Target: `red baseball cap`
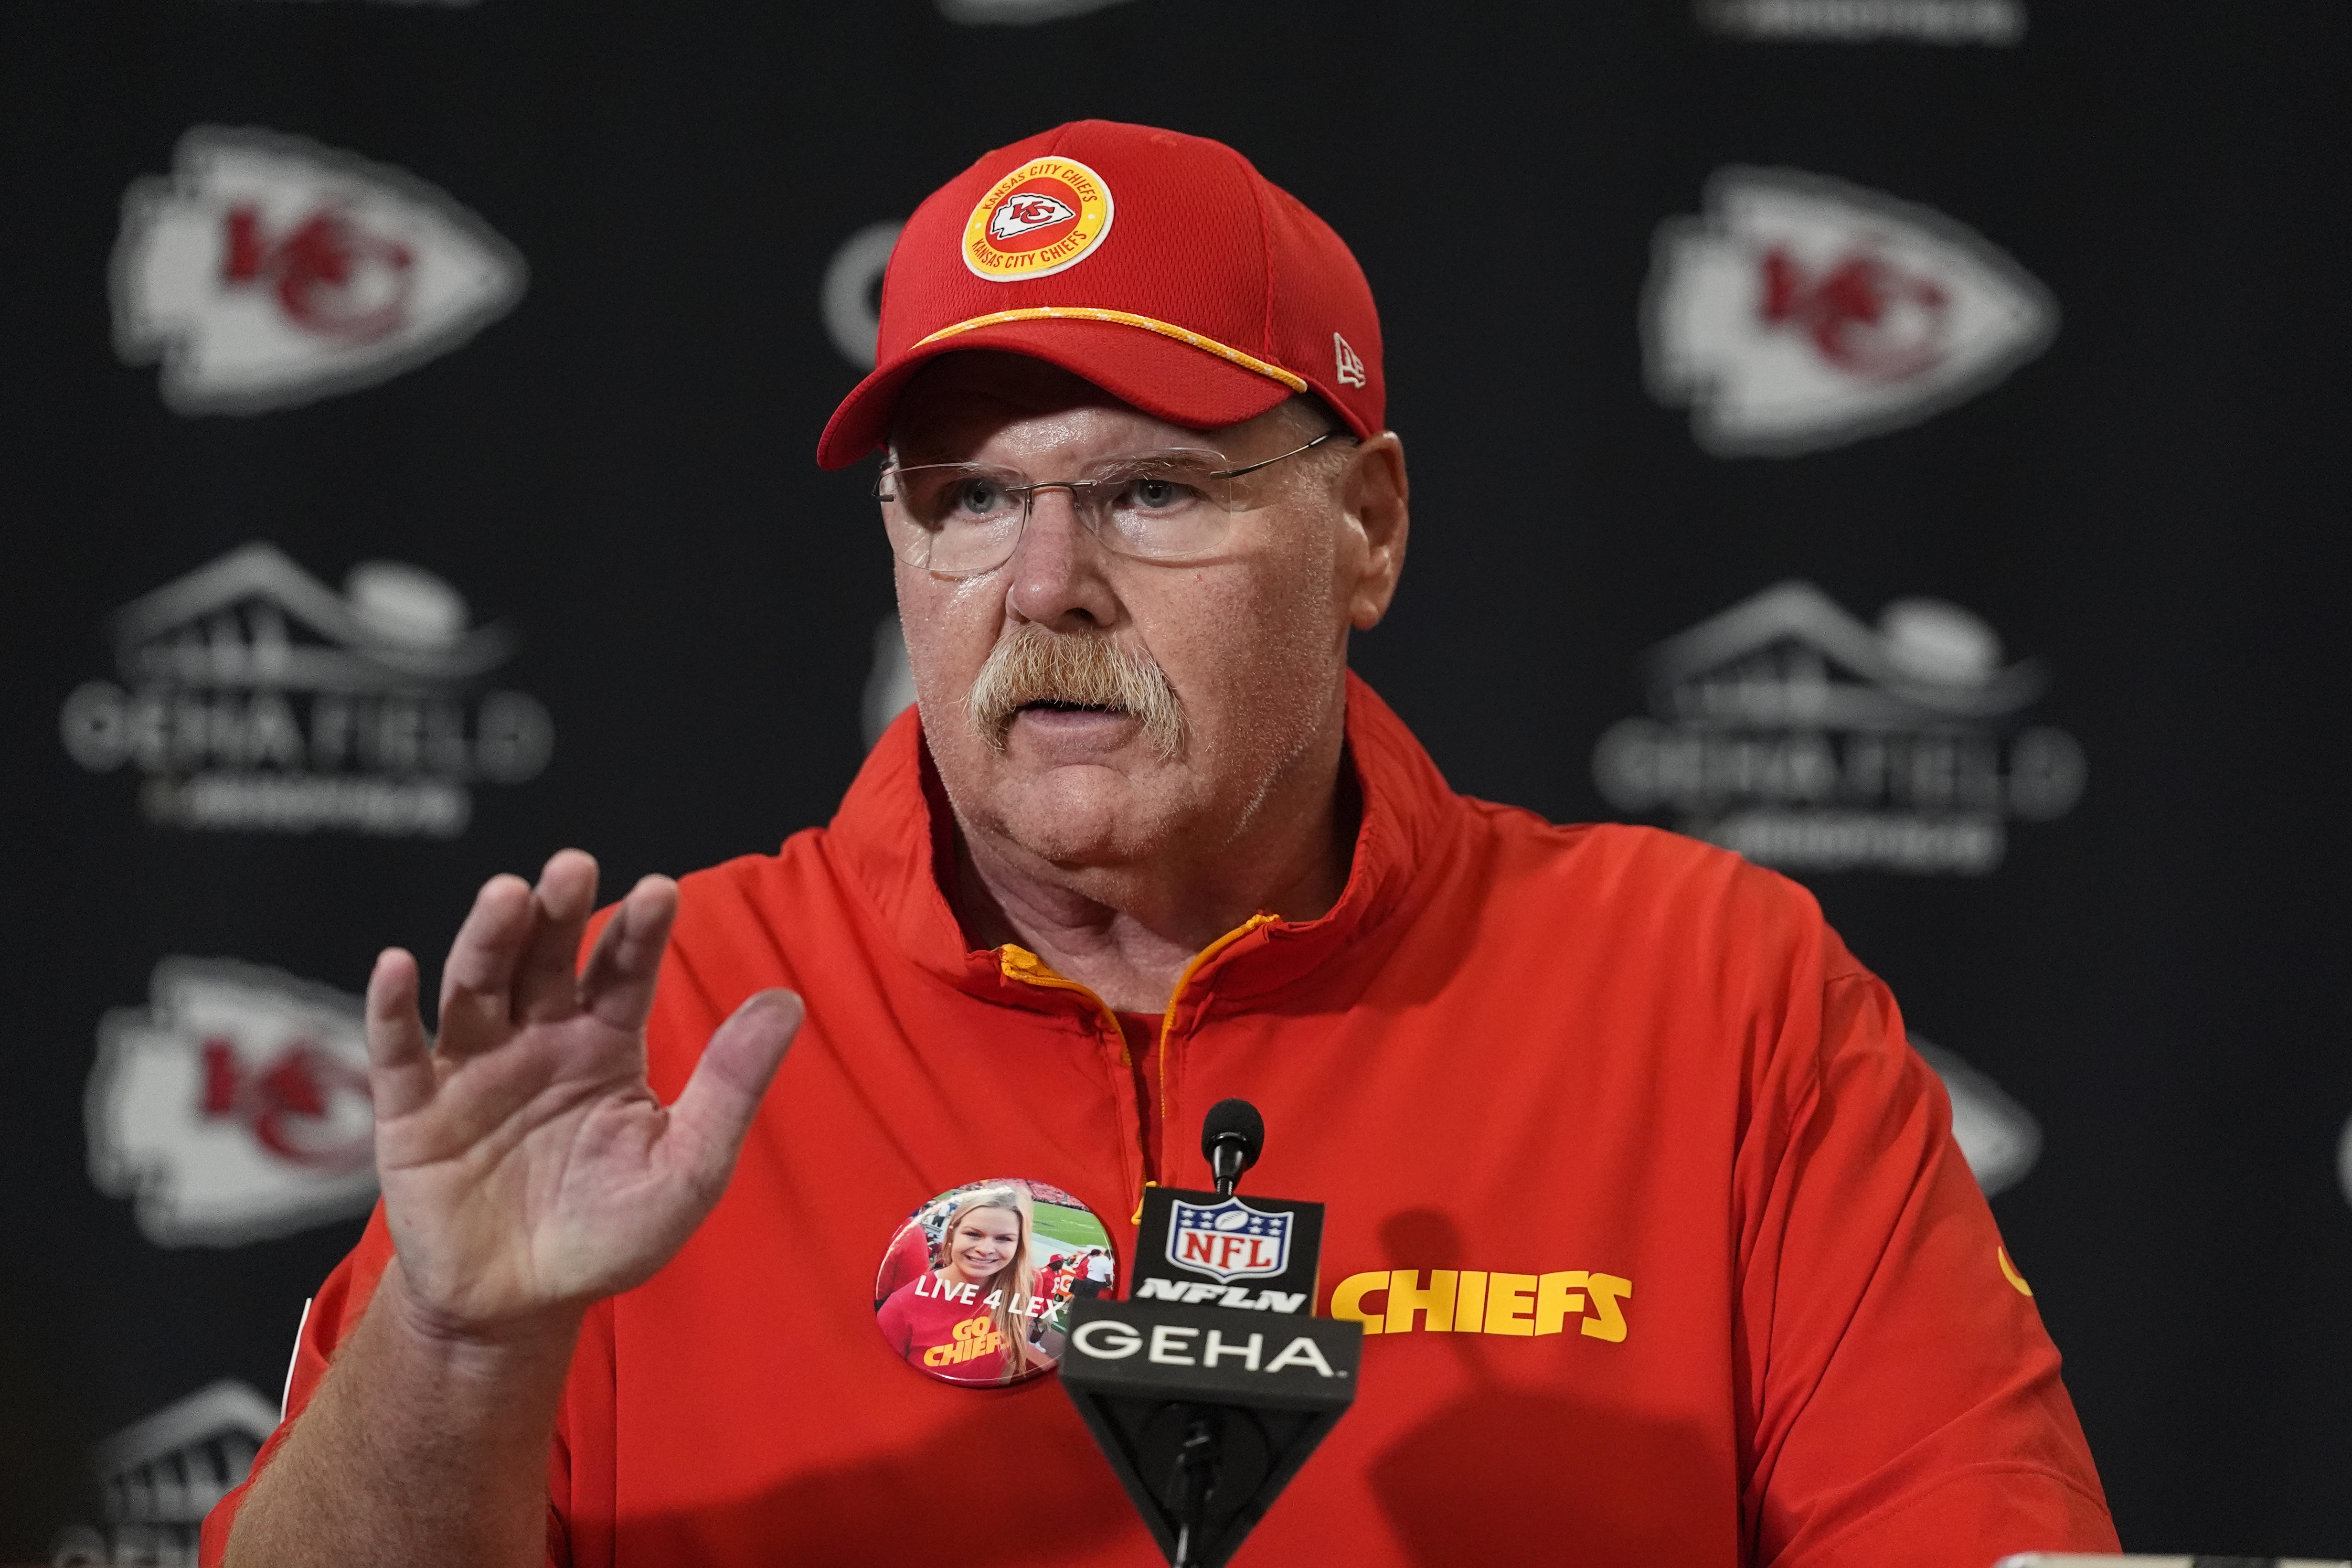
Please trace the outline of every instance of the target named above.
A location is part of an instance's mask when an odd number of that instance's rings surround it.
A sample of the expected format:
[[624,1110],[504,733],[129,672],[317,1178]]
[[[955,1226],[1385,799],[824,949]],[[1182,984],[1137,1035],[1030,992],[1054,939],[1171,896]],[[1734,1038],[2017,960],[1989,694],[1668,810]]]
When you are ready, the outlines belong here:
[[1295,394],[1315,391],[1362,437],[1382,428],[1384,399],[1380,325],[1370,289],[1354,257],[1329,226],[1223,143],[1169,131],[1103,121],[1074,121],[986,155],[921,204],[900,234],[883,283],[877,368],[843,400],[821,437],[816,458],[824,468],[843,468],[884,444],[900,389],[921,364],[946,353],[986,349],[1020,353],[1060,365],[1151,416],[1194,429],[1213,429],[1256,416]]

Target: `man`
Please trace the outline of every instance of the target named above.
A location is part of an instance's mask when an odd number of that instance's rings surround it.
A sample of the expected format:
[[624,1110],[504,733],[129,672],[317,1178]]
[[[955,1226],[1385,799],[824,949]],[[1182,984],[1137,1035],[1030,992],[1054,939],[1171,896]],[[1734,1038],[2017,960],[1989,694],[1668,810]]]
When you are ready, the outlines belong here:
[[1051,1510],[1070,1563],[1145,1564],[1156,1554],[1052,1377],[977,1390],[934,1382],[891,1352],[872,1326],[877,1259],[909,1211],[963,1184],[1024,1177],[1075,1194],[1131,1259],[1143,1187],[1208,1184],[1192,1134],[1215,1100],[1246,1095],[1272,1129],[1254,1187],[1328,1202],[1324,1309],[1366,1325],[1358,1403],[1243,1550],[1243,1562],[1985,1564],[2021,1548],[2113,1549],[2113,1532],[2047,1337],[1948,1135],[1948,1107],[1880,985],[1846,954],[1802,891],[1732,857],[1646,829],[1567,828],[1453,795],[1401,722],[1346,671],[1349,636],[1381,620],[1398,584],[1409,523],[1402,448],[1383,427],[1381,333],[1363,277],[1336,235],[1227,148],[1161,131],[1087,121],[992,153],[929,200],[903,232],[885,290],[880,366],[841,406],[819,449],[836,467],[888,444],[879,492],[919,703],[878,744],[830,827],[675,884],[650,877],[593,925],[593,864],[575,851],[484,887],[446,961],[437,1045],[419,1022],[415,961],[388,951],[368,988],[383,1205],[302,1332],[288,1422],[205,1532],[208,1562],[509,1563],[999,1563],[1029,1555],[1024,1519]]
[[1100,1296],[1113,1281],[1113,1270],[1107,1256],[1098,1248],[1089,1248],[1079,1262],[1079,1273],[1072,1288],[1078,1297],[1089,1299]]

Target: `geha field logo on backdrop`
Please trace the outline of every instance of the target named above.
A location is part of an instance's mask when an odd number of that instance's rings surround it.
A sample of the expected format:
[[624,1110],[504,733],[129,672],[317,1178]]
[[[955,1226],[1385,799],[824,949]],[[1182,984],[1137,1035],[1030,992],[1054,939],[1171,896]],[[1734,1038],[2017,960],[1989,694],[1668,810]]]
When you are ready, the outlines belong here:
[[478,680],[510,657],[516,639],[503,626],[469,627],[466,603],[452,585],[415,565],[373,561],[352,568],[339,595],[267,542],[249,543],[126,605],[109,619],[121,681],[88,680],[66,698],[59,721],[65,750],[85,769],[100,774],[130,767],[144,776],[139,801],[148,821],[173,829],[277,832],[345,831],[375,836],[456,837],[471,821],[474,784],[518,784],[541,773],[553,752],[553,721],[535,697],[511,690],[475,691]]
[[223,1379],[161,1408],[99,1443],[90,1458],[106,1527],[75,1526],[61,1531],[51,1548],[53,1568],[100,1568],[120,1564],[194,1564],[202,1521],[218,1500],[247,1478],[256,1455],[279,1422],[280,1407],[244,1383]]
[[514,248],[451,197],[404,172],[277,132],[199,126],[182,136],[170,178],[142,177],[127,190],[110,273],[116,348],[127,363],[161,363],[160,390],[167,405],[181,414],[248,414],[295,405],[377,384],[457,347],[513,307],[524,290],[526,266]]
[[85,1106],[90,1173],[100,1191],[133,1201],[142,1235],[160,1247],[236,1246],[366,1213],[377,1189],[362,1004],[358,998],[266,968],[230,961],[173,957],[156,966],[146,1007],[110,1010],[102,1019]]
[[1751,41],[1850,43],[1894,41],[1932,45],[2013,47],[2022,42],[2028,25],[2023,0],[1696,0],[1694,12],[1701,27],[1727,37]]
[[1811,584],[1790,581],[1766,590],[1655,647],[1645,658],[1653,716],[1622,720],[1600,737],[1592,762],[1596,785],[1612,805],[1631,815],[1670,814],[1678,830],[1738,851],[1755,862],[1796,872],[1860,870],[1982,876],[2002,863],[2011,823],[2046,823],[2073,810],[2087,780],[2084,749],[2063,730],[2021,722],[2048,680],[2035,660],[2003,666],[1999,636],[1971,612],[1937,600],[1902,599],[1886,605],[1875,628],[1852,616]]
[[1709,180],[1704,216],[1670,218],[1657,233],[1643,310],[1646,374],[1654,396],[1669,406],[1690,406],[1694,438],[1715,456],[1793,456],[1916,424],[1990,387],[2049,346],[2059,311],[2049,292],[1988,240],[1937,212],[1831,179],[1790,171],[1730,168]]

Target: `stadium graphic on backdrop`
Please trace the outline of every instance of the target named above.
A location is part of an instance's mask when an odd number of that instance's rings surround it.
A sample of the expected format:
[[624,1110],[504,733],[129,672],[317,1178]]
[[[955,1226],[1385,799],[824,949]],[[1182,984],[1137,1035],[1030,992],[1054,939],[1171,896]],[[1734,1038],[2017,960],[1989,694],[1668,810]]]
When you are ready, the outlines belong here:
[[1690,407],[1694,438],[1715,456],[1790,456],[1819,450],[1920,422],[1989,388],[2047,347],[2057,329],[2058,310],[2049,292],[1983,237],[1935,211],[1813,174],[1733,167],[1708,181],[1704,216],[1671,218],[1659,228],[1642,312],[1647,378],[1654,395],[1667,405]]
[[2037,660],[2003,665],[1999,635],[1972,612],[1939,600],[1906,597],[1885,605],[1875,626],[1859,620],[1810,583],[1788,581],[1768,589],[1654,647],[1645,658],[1652,713],[1613,724],[1596,743],[1592,776],[1604,799],[1628,815],[1666,814],[1677,829],[1790,872],[1872,871],[1982,876],[2002,863],[2011,823],[2047,823],[2072,811],[2086,784],[2084,749],[2062,729],[2021,722],[2048,683]]
[[149,1241],[163,1247],[240,1245],[367,1213],[377,1193],[373,1119],[361,1002],[353,996],[267,968],[231,961],[173,957],[156,966],[147,1007],[110,1010],[99,1026],[97,1057],[85,1098],[90,1176],[101,1193],[135,1201],[136,1222]]
[[109,619],[120,680],[88,680],[66,698],[59,726],[68,753],[92,773],[130,768],[144,776],[139,800],[149,822],[174,828],[291,833],[332,830],[386,837],[455,837],[470,822],[474,784],[518,784],[538,775],[552,755],[553,721],[537,699],[514,690],[475,691],[479,680],[511,657],[517,639],[504,626],[471,626],[464,599],[451,584],[414,564],[378,561],[353,566],[338,594],[268,543],[242,546],[124,606]]
[[459,346],[520,301],[527,269],[516,249],[451,197],[405,172],[270,131],[198,126],[180,138],[171,177],[142,176],[127,190],[110,272],[116,351],[127,363],[161,363],[160,389],[166,405],[181,414],[250,414],[300,405],[380,383]]
[[103,1530],[84,1525],[68,1527],[54,1542],[50,1561],[56,1564],[194,1564],[201,1523],[215,1503],[247,1477],[253,1459],[280,1420],[281,1408],[242,1382],[224,1378],[154,1412],[101,1441],[90,1458],[106,1525]]

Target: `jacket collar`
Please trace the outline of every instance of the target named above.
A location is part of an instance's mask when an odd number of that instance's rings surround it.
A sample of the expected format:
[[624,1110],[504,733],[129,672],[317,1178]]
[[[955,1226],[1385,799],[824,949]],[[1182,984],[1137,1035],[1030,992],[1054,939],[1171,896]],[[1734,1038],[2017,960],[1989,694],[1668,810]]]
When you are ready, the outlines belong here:
[[[1211,989],[1234,999],[1270,992],[1364,939],[1401,907],[1416,881],[1433,875],[1463,823],[1465,803],[1449,789],[1433,761],[1398,716],[1351,671],[1347,695],[1347,757],[1360,794],[1360,820],[1345,890],[1329,912],[1309,922],[1257,918],[1205,950],[1180,989],[1176,1005],[1190,1011]],[[971,950],[943,889],[956,865],[953,816],[922,737],[917,711],[911,706],[885,731],[846,794],[827,834],[827,853],[862,892],[895,944],[908,959],[960,988],[1001,1003],[1066,1010],[1070,988],[1038,984],[1039,962],[1018,950]]]

